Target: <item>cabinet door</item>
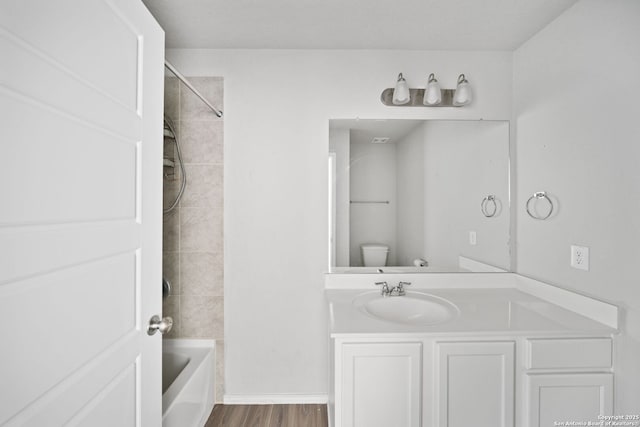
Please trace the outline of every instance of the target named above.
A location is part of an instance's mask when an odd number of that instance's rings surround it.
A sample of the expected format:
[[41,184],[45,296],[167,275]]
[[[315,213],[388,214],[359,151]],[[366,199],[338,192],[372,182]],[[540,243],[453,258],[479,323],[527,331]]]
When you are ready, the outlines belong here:
[[342,344],[342,356],[341,387],[341,397],[337,396],[336,413],[342,427],[385,427],[396,426],[416,427],[420,426],[421,410],[422,367],[422,343],[386,343],[364,344]]
[[582,373],[578,374],[527,374],[528,408],[528,427],[543,427],[557,425],[553,423],[572,421],[580,422],[598,421],[598,415],[611,415],[613,407],[613,373],[595,373],[589,374]]
[[456,342],[454,343],[437,343],[437,382],[436,427],[514,427],[514,342]]

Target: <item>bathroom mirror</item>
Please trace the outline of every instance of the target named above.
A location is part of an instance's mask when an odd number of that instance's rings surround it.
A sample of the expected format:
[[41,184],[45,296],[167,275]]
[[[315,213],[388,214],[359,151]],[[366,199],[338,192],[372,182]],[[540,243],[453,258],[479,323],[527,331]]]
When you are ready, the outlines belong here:
[[329,199],[331,223],[329,235],[330,272],[342,273],[393,272],[493,272],[508,271],[510,266],[509,157],[509,123],[501,121],[406,120],[331,119],[329,125]]

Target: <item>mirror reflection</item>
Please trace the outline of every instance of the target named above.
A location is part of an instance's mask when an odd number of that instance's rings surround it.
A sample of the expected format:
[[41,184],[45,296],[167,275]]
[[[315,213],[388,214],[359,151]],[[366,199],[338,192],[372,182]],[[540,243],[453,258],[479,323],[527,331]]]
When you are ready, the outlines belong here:
[[331,272],[409,272],[508,271],[510,265],[509,236],[509,124],[503,121],[397,120],[330,119],[329,145],[330,207],[331,225],[329,237]]

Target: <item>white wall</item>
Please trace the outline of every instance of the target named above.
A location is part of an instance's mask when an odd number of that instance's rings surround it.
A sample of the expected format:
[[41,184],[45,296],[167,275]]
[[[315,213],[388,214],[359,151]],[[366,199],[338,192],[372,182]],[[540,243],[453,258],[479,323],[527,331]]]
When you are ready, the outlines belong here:
[[[503,269],[510,269],[509,244],[509,126],[507,121],[432,121],[424,124],[424,218],[424,256],[431,266],[449,271],[457,271],[459,255]],[[492,218],[485,217],[481,210],[481,202],[487,195],[495,195],[500,208]],[[470,231],[476,232],[476,245],[470,245],[469,236]]]
[[[518,183],[517,192],[517,272],[609,301],[623,307],[622,325],[623,333],[619,338],[616,353],[616,414],[636,414],[640,412],[640,284],[638,266],[640,231],[640,124],[640,3],[636,0],[582,0],[517,50],[514,57],[514,85]],[[527,216],[524,205],[528,197],[535,191],[549,191],[557,200],[557,213],[547,221],[536,221]],[[572,243],[590,247],[590,272],[572,269],[568,263]]]
[[[509,119],[511,114],[512,54],[504,52],[478,53],[474,52],[236,50],[169,50],[166,57],[187,76],[223,76],[225,80],[225,166],[225,347],[226,393],[230,396],[277,394],[324,394],[327,390],[327,318],[323,293],[323,277],[327,264],[327,176],[328,122],[329,118],[406,118]],[[429,72],[435,72],[444,88],[454,88],[458,73],[464,73],[474,86],[475,102],[466,108],[408,108],[386,107],[379,100],[382,89],[392,86],[401,70],[412,87],[423,86]]]
[[[381,144],[375,144],[363,142],[350,142],[350,197],[352,202],[350,206],[350,227],[349,231],[350,253],[350,266],[364,266],[360,248],[362,244],[382,244],[388,246],[387,265],[396,265],[396,211],[397,207],[396,198],[396,145],[391,143]],[[356,202],[389,202],[387,203],[354,203]]]
[[396,225],[397,241],[403,243],[397,246],[397,265],[413,265],[413,260],[425,257],[423,250],[424,224],[424,166],[423,162],[424,154],[424,130],[425,124],[420,124],[401,140],[396,143],[397,199]]

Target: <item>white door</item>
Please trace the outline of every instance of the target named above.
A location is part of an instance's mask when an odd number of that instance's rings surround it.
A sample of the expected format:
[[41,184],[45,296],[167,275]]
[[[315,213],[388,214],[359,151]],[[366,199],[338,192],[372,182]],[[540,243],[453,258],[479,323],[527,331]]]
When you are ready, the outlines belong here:
[[148,319],[161,311],[161,191],[163,56],[164,33],[139,0],[4,0],[0,1],[0,265],[0,426],[161,426],[160,358],[162,337],[146,335]]

